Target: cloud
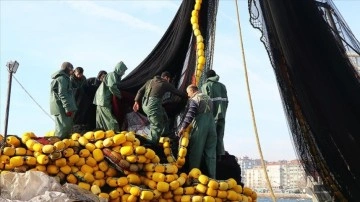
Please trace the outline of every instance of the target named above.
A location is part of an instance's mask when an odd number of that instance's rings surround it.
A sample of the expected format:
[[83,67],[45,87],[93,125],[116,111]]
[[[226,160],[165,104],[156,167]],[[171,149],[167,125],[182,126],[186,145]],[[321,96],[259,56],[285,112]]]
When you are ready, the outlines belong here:
[[145,12],[154,13],[160,13],[164,10],[177,10],[179,7],[179,2],[171,1],[159,1],[148,3],[144,3],[144,1],[138,1],[133,3],[135,9],[140,10]]
[[66,1],[67,4],[74,9],[84,13],[102,18],[105,18],[111,20],[120,22],[125,24],[131,27],[137,28],[150,31],[155,32],[159,34],[163,34],[163,29],[157,26],[150,23],[144,21],[126,13],[122,12],[109,8],[101,6],[93,2],[89,1]]
[[234,16],[231,16],[227,14],[224,12],[220,12],[217,14],[223,16],[221,17],[227,20],[227,22],[231,23],[232,24],[237,26],[238,25],[238,21],[236,17],[235,19]]

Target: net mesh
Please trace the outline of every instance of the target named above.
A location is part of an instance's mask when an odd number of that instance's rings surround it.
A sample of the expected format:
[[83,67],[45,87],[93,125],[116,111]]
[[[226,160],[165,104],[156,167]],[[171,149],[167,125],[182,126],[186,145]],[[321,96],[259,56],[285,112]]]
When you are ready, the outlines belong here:
[[[131,72],[123,79],[119,87],[125,95],[123,99],[118,103],[121,107],[122,112],[117,112],[119,118],[118,122],[122,122],[121,114],[132,112],[133,101],[138,89],[142,87],[146,81],[152,78],[156,75],[160,75],[164,71],[169,71],[172,76],[172,83],[179,89],[185,92],[187,86],[194,81],[193,77],[196,67],[196,62],[197,58],[196,51],[196,37],[194,37],[192,26],[190,20],[191,15],[194,7],[195,1],[187,1],[183,1],[170,25],[159,42],[147,57]],[[202,2],[199,14],[199,28],[204,39],[206,62],[204,72],[212,68],[212,60],[215,38],[215,25],[218,6],[218,0],[206,1]],[[175,96],[167,100],[164,105],[170,119],[174,122],[176,117],[184,108],[186,104],[186,100],[180,100]]]
[[[187,86],[194,82],[194,75],[197,60],[196,49],[197,42],[194,36],[192,26],[190,19],[195,5],[195,1],[188,0],[184,0],[181,4],[174,18],[166,31],[160,40],[154,48],[142,62],[122,80],[118,87],[122,93],[122,97],[120,101],[114,97],[112,101],[113,109],[120,126],[124,124],[126,114],[132,112],[132,107],[134,102],[134,98],[137,92],[147,81],[156,75],[160,75],[164,71],[169,71],[172,76],[172,83],[179,89],[185,92]],[[218,6],[218,0],[204,1],[203,0],[199,14],[199,29],[204,39],[206,63],[203,72],[212,69],[212,60],[215,38],[215,25]],[[86,96],[79,96],[79,103],[83,101],[89,103],[89,106],[82,105],[83,107],[78,110],[75,124],[82,126],[85,125],[87,130],[91,130],[95,128],[94,120],[90,122],[87,117],[95,117],[95,108],[92,104],[94,93],[91,94],[89,90],[85,89]],[[175,123],[175,118],[184,108],[186,104],[186,100],[182,100],[175,96],[171,96],[163,104],[171,121]],[[199,85],[202,84],[200,80]]]
[[359,159],[360,149],[360,91],[359,74],[351,57],[359,57],[360,47],[358,42],[331,0],[305,1],[271,0],[249,0],[250,23],[262,32],[261,40],[264,44],[267,51],[275,73],[291,133],[297,154],[301,160],[307,173],[313,176],[315,180],[320,177],[327,188],[337,200],[355,201],[360,199],[360,163]]
[[[119,87],[123,90],[133,94],[148,80],[164,71],[169,71],[173,77],[173,83],[181,89],[185,90],[188,84],[190,84],[196,67],[196,40],[193,36],[192,26],[190,21],[191,13],[194,7],[195,1],[183,1],[177,13],[169,27],[159,42],[148,56],[130,73],[122,80],[122,83]],[[212,58],[214,42],[215,25],[218,3],[218,1],[206,1],[202,2],[199,14],[199,28],[204,39],[206,62],[205,71],[212,68]]]

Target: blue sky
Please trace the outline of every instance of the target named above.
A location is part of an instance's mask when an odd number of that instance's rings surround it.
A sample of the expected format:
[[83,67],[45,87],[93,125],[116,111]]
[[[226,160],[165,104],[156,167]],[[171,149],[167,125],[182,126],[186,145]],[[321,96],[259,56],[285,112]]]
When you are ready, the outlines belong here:
[[[4,125],[8,75],[6,64],[9,60],[16,60],[21,64],[15,76],[25,88],[45,110],[49,113],[49,88],[51,80],[51,74],[58,70],[63,61],[69,61],[75,66],[82,66],[85,70],[85,76],[94,77],[100,69],[112,71],[114,66],[118,61],[123,60],[129,68],[128,73],[142,61],[151,51],[160,39],[172,20],[180,4],[180,1],[157,0],[137,1],[21,1],[0,0],[0,134],[4,133]],[[251,117],[247,94],[241,55],[239,35],[236,19],[235,1],[230,0],[220,0],[216,30],[214,57],[214,70],[220,75],[220,79],[227,87],[230,100],[226,122],[225,141],[225,149],[237,156],[242,156],[246,155],[252,158],[259,158]],[[273,71],[264,47],[259,38],[261,33],[250,26],[246,0],[239,1],[241,23],[252,97],[256,118],[259,136],[264,158],[268,160],[290,160],[296,158]],[[20,136],[27,131],[32,131],[39,136],[43,136],[47,132],[53,130],[55,123],[34,103],[17,82],[13,79],[8,130],[8,134],[15,134]],[[354,0],[336,0],[335,4],[358,39],[360,38],[360,24],[356,21],[359,19],[360,1]]]

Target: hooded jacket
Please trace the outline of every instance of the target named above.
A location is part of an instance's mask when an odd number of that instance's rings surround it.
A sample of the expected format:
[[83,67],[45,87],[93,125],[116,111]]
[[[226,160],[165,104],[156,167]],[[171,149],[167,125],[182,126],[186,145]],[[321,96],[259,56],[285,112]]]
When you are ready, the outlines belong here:
[[201,90],[202,92],[210,97],[213,103],[213,113],[215,120],[224,119],[226,115],[226,111],[228,106],[228,100],[227,91],[225,85],[219,82],[219,76],[217,75],[212,77],[207,78],[206,82],[202,85]]
[[126,65],[121,61],[115,67],[114,73],[113,71],[109,73],[105,76],[103,81],[100,85],[96,92],[93,104],[100,106],[107,107],[111,107],[112,94],[113,95],[114,95],[120,99],[121,97],[121,93],[119,89],[118,88],[118,84],[120,83],[122,75],[124,75],[124,74],[127,69]]
[[59,70],[52,75],[52,79],[50,91],[50,111],[51,115],[57,115],[61,113],[61,112],[65,113],[70,111],[73,112],[77,110],[76,104],[75,101],[73,94],[69,75],[64,71],[66,70]]

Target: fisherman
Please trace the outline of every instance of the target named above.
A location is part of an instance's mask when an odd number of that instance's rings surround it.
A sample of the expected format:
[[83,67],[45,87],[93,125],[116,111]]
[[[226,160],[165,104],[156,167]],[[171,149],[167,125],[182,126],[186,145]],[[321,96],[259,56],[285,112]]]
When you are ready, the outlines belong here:
[[55,135],[62,139],[70,137],[71,130],[73,125],[73,119],[72,115],[77,109],[71,86],[70,76],[73,72],[73,65],[69,62],[64,62],[62,65],[60,70],[56,72],[52,75],[52,79],[50,93],[50,113],[55,116]]
[[189,169],[196,168],[201,168],[201,163],[204,157],[205,167],[207,168],[208,176],[215,179],[216,177],[216,134],[215,123],[214,118],[212,114],[212,103],[209,96],[200,92],[199,91],[196,85],[191,84],[186,89],[188,97],[190,98],[188,104],[188,109],[185,117],[180,126],[180,129],[178,133],[179,136],[182,136],[186,128],[191,124],[193,125],[190,136],[188,154]]
[[84,73],[84,69],[81,67],[76,67],[74,70],[73,74],[70,77],[70,78],[72,85],[73,89],[77,89],[81,87],[85,84],[86,80],[86,78],[83,73]]
[[[76,67],[73,73],[70,77],[71,84],[73,89],[73,94],[75,98],[76,104],[78,110],[74,113],[73,118],[74,124],[78,127],[83,125],[86,124],[85,114],[87,109],[87,104],[89,101],[89,99],[86,94],[83,88],[86,82],[86,78],[83,73],[84,73],[84,69],[81,67]],[[75,131],[78,132],[80,131]]]
[[119,131],[120,129],[119,125],[112,111],[112,99],[115,95],[119,100],[121,97],[121,93],[118,88],[118,84],[120,83],[122,77],[127,69],[125,63],[121,61],[115,67],[114,71],[107,74],[98,88],[96,92],[95,97],[93,103],[97,105],[96,112],[96,128],[100,129],[109,130]]
[[85,85],[89,87],[94,87],[96,91],[97,87],[98,88],[105,77],[107,73],[105,70],[100,70],[98,73],[97,77],[93,77],[89,78],[86,80],[86,84]]
[[165,71],[160,76],[156,76],[152,79],[148,80],[138,91],[135,98],[135,102],[132,109],[136,112],[139,110],[140,106],[139,102],[142,101],[142,108],[147,116],[150,123],[150,137],[148,137],[149,143],[156,145],[159,141],[161,135],[168,135],[169,132],[168,117],[164,107],[162,105],[162,100],[165,93],[170,92],[182,97],[186,97],[186,94],[175,88],[170,82],[171,76],[169,72]]
[[97,75],[97,77],[91,77],[87,79],[86,80],[85,84],[83,85],[85,93],[86,93],[89,98],[91,98],[92,101],[90,102],[92,103],[96,92],[98,88],[104,79],[107,74],[108,73],[104,70],[100,70]]
[[86,120],[86,128],[89,130],[94,130],[96,127],[96,105],[93,104],[94,97],[97,90],[100,85],[105,77],[107,73],[106,71],[102,70],[98,72],[97,77],[92,77],[87,79],[86,82],[83,87],[86,94],[88,98],[89,103],[87,103],[87,107],[84,116]]
[[225,119],[227,109],[228,105],[228,100],[227,91],[225,85],[219,81],[219,77],[214,70],[210,70],[206,72],[206,81],[201,88],[201,92],[209,96],[213,103],[213,115],[215,120],[217,136],[217,160],[220,161],[222,156],[225,155],[224,141]]

